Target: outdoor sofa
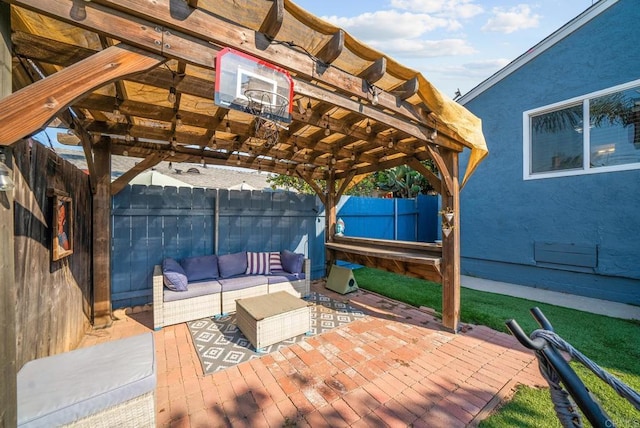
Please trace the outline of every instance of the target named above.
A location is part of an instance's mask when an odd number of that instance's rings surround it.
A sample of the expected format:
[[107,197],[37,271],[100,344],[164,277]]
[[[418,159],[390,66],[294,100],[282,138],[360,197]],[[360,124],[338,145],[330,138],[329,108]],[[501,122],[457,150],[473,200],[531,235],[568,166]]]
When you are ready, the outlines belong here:
[[25,428],[68,426],[81,427],[130,427],[151,428],[156,426],[155,393],[157,378],[157,369],[153,333],[150,332],[100,344],[30,361],[21,368],[17,375],[17,427]]
[[310,261],[302,254],[284,250],[280,252],[239,252],[220,256],[212,255],[187,258],[179,261],[169,258],[165,259],[162,265],[155,265],[153,277],[153,301],[154,329],[158,330],[165,326],[235,312],[237,299],[258,296],[284,290],[297,297],[307,296],[310,292]]

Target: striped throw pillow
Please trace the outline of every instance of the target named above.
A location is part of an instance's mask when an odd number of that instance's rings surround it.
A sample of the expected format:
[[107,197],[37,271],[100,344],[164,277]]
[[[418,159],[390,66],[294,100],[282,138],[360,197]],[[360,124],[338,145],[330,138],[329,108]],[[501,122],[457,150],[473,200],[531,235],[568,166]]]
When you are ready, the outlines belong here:
[[247,267],[246,274],[269,274],[270,270],[270,253],[266,252],[247,252]]
[[281,263],[280,252],[271,252],[269,257],[270,271],[273,272],[279,272],[284,270]]

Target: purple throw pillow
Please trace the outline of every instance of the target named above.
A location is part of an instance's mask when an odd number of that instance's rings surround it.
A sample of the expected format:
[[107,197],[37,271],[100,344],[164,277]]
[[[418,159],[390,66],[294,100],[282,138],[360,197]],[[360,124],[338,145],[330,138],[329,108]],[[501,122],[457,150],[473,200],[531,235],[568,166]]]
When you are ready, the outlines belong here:
[[205,256],[193,257],[183,259],[180,263],[184,270],[189,281],[195,281],[211,279],[215,279],[219,277],[218,268],[218,263],[217,256],[213,255],[209,255]]
[[230,254],[218,256],[218,265],[219,273],[222,278],[228,278],[232,276],[238,275],[245,274],[247,267],[247,252],[239,252]]
[[169,289],[173,291],[187,291],[187,287],[188,281],[187,276],[182,267],[174,258],[167,258],[163,260],[162,268],[164,285]]
[[304,254],[299,253],[295,253],[284,249],[281,253],[281,263],[284,270],[288,272],[293,274],[297,274],[301,273],[304,261]]

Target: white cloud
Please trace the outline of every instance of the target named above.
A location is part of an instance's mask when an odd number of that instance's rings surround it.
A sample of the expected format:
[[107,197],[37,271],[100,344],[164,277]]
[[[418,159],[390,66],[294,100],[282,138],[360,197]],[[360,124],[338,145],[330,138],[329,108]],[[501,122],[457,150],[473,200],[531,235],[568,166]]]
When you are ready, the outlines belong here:
[[426,40],[416,39],[394,39],[374,42],[370,42],[371,46],[396,58],[422,58],[445,57],[474,54],[476,51],[466,40],[460,39]]
[[457,29],[457,23],[451,21],[443,18],[436,18],[426,14],[417,14],[405,12],[392,11],[379,11],[371,13],[365,13],[355,17],[342,17],[332,16],[324,18],[330,22],[346,30],[358,38],[367,42],[400,38],[416,38],[426,33],[439,29]]
[[483,12],[483,8],[479,5],[475,4],[475,0],[391,0],[391,6],[398,9],[421,13],[433,14],[441,17],[457,19],[469,19]]
[[524,3],[508,9],[497,7],[492,10],[493,15],[482,28],[483,31],[494,32],[498,32],[508,34],[512,33],[518,30],[537,27],[539,23],[540,15],[534,14],[529,6]]

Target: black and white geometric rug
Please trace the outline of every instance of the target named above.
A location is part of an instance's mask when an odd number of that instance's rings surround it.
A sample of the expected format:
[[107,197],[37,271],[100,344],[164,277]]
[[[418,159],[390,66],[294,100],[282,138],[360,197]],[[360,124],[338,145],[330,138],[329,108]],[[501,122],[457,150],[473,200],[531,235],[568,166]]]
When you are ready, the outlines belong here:
[[[300,335],[264,348],[262,353],[257,353],[255,349],[236,326],[235,313],[219,318],[209,318],[188,322],[188,326],[205,374],[210,374],[278,350],[305,339],[306,335]],[[318,293],[313,292],[303,300],[311,302],[311,337],[366,316],[362,311]]]

